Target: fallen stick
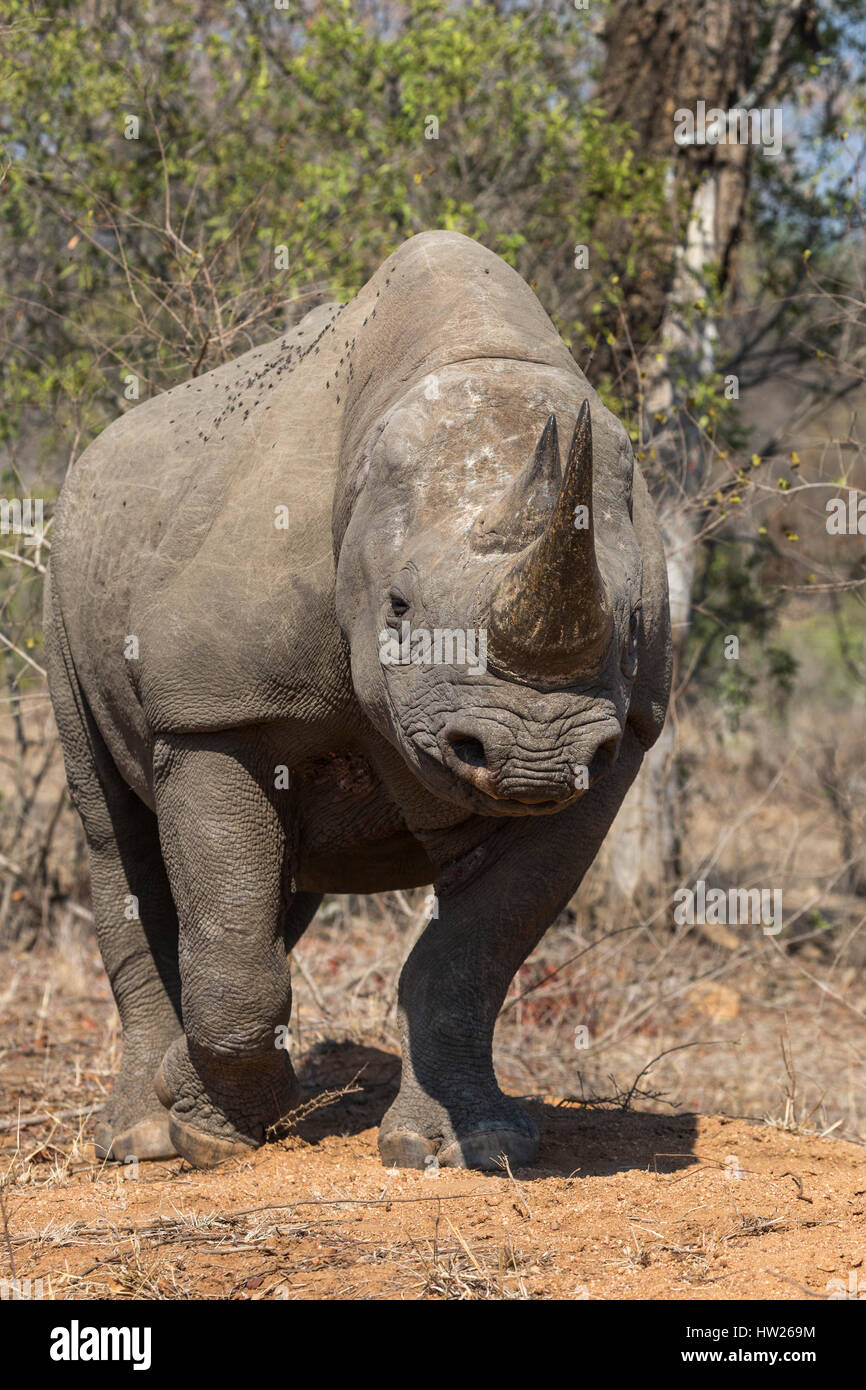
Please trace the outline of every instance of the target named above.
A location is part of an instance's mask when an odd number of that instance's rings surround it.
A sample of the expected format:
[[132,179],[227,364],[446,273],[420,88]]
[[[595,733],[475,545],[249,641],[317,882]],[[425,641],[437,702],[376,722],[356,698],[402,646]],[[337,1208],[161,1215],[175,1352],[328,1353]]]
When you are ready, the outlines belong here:
[[74,1119],[80,1116],[88,1116],[98,1113],[103,1109],[102,1105],[91,1108],[80,1108],[50,1113],[46,1112],[40,1112],[18,1117],[13,1120],[0,1121],[0,1132],[24,1127],[29,1127],[50,1122],[62,1122]]

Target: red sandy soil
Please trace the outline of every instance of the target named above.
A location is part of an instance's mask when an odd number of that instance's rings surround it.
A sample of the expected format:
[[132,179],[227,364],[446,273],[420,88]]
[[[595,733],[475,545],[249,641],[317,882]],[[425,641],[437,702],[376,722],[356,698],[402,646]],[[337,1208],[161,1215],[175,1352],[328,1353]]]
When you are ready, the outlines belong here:
[[531,1103],[544,1135],[537,1167],[499,1176],[450,1170],[435,1174],[382,1168],[376,1149],[376,1125],[393,1093],[399,1062],[381,1050],[345,1045],[320,1049],[309,1068],[321,1088],[344,1088],[360,1073],[355,1090],[309,1115],[289,1137],[211,1172],[192,1171],[183,1161],[141,1164],[137,1171],[94,1162],[91,1151],[58,1125],[3,1133],[8,1232],[0,1275],[7,1275],[11,1248],[18,1279],[41,1279],[44,1298],[344,1299],[799,1299],[853,1289],[866,1297],[866,1148],[736,1119],[593,1108],[548,1098]]

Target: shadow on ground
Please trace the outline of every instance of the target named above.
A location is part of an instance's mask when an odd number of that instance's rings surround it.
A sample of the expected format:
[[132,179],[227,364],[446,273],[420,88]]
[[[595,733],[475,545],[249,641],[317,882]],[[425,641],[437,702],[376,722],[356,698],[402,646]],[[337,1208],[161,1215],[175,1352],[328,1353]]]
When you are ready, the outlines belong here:
[[[670,1115],[605,1107],[594,1108],[585,1102],[524,1098],[542,1133],[538,1164],[520,1174],[524,1180],[576,1176],[604,1176],[637,1170],[671,1173],[701,1162],[694,1150],[697,1128],[694,1114]],[[326,1137],[356,1135],[378,1126],[399,1089],[400,1057],[380,1049],[350,1043],[324,1042],[305,1055],[298,1070],[309,1097],[353,1086],[358,1089],[314,1111],[296,1127],[299,1137],[314,1145]]]

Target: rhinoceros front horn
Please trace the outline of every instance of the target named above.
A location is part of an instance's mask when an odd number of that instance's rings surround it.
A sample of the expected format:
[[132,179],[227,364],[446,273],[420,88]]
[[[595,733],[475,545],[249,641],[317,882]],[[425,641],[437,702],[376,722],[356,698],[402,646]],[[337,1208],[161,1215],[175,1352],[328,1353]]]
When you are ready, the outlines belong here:
[[498,575],[486,608],[488,662],[496,669],[524,680],[564,684],[593,669],[605,652],[612,630],[612,615],[596,556],[593,520],[593,484],[591,420],[588,401],[581,406],[570,448],[564,478],[545,530]]

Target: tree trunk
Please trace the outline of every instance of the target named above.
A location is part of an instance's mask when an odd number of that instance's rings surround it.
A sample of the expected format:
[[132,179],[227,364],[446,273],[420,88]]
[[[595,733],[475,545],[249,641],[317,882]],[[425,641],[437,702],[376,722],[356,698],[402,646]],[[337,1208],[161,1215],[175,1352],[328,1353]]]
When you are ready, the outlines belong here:
[[[675,111],[696,109],[699,99],[709,108],[754,107],[768,100],[782,75],[792,35],[814,18],[814,0],[799,0],[773,8],[773,25],[762,54],[756,52],[763,6],[748,0],[705,0],[697,6],[685,0],[653,0],[637,6],[632,0],[616,0],[605,28],[606,60],[600,82],[600,101],[610,117],[628,122],[638,137],[637,159],[669,159],[671,223],[676,230],[678,207],[688,208],[679,238],[674,230],[670,248],[671,278],[663,293],[651,285],[637,314],[658,324],[643,364],[641,430],[643,448],[654,462],[649,477],[658,506],[667,553],[674,649],[674,684],[690,622],[700,499],[707,486],[712,450],[684,407],[693,384],[717,371],[717,328],[707,310],[709,272],[718,270],[724,283],[743,229],[753,148],[745,144],[677,146],[674,140]],[[638,905],[656,902],[678,872],[675,779],[675,718],[669,717],[664,733],[647,757],[608,838],[607,879],[614,898]]]

